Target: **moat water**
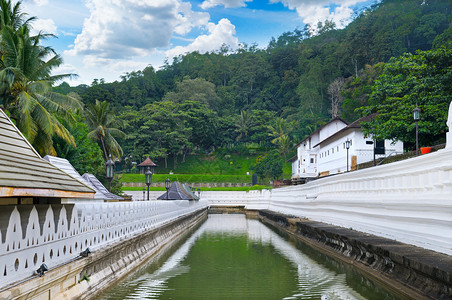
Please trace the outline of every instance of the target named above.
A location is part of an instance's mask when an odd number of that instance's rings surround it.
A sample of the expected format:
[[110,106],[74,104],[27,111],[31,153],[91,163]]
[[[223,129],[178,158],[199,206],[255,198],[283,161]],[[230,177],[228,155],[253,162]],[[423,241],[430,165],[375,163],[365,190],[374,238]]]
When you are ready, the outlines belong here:
[[329,257],[292,238],[276,232],[257,220],[247,218],[243,215],[218,215],[214,214],[186,239],[171,249],[149,261],[139,270],[103,294],[99,299],[266,299],[319,299],[323,300],[336,299],[397,299],[396,297],[363,276],[349,265]]

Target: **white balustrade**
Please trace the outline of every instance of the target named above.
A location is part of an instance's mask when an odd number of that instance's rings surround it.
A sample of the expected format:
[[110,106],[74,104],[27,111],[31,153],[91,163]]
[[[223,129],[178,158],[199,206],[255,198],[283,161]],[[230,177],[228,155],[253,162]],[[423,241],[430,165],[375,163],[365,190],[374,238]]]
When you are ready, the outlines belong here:
[[203,199],[208,199],[210,205],[216,206],[244,205],[248,209],[268,209],[277,212],[327,223],[384,237],[425,248],[452,255],[452,147],[433,153],[389,164],[318,179],[306,184],[275,189],[271,191],[229,192],[204,192]]
[[5,206],[1,208],[0,229],[0,288],[33,275],[43,262],[50,268],[66,263],[79,257],[81,252],[89,247],[91,251],[100,249],[119,241],[158,227],[185,215],[207,207],[207,201],[145,201],[141,202],[99,203],[92,204],[36,205]]

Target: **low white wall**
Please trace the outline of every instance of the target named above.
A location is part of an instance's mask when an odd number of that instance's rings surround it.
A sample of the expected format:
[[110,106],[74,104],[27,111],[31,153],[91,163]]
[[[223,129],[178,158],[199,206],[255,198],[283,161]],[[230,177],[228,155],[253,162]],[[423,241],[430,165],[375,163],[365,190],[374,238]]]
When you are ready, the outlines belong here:
[[394,163],[319,179],[305,184],[259,192],[235,194],[233,199],[225,192],[212,192],[212,196],[205,191],[203,199],[207,199],[210,205],[244,205],[249,209],[265,209],[336,225],[396,240],[421,247],[452,255],[452,149],[448,149]]
[[80,253],[88,247],[93,251],[102,248],[119,241],[155,228],[183,216],[207,207],[207,201],[145,201],[137,202],[61,205],[25,205],[4,207],[1,212],[0,241],[0,288],[33,275],[43,262],[50,268],[66,263],[80,256]]

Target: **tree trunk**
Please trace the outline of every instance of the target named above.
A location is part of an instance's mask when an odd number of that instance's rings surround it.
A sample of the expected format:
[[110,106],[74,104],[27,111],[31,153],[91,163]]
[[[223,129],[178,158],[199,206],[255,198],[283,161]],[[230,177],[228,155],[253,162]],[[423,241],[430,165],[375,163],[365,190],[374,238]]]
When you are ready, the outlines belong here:
[[105,146],[104,141],[102,136],[100,136],[102,146],[105,158],[105,161],[109,160],[108,159],[108,158]]

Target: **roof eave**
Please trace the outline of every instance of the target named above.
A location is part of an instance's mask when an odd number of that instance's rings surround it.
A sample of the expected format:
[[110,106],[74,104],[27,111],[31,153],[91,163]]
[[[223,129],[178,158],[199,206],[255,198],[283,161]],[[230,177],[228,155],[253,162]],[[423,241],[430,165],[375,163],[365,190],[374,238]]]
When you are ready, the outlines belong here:
[[66,191],[68,190],[43,189],[35,188],[0,187],[0,197],[44,197],[67,198],[85,198],[94,199],[95,192]]

